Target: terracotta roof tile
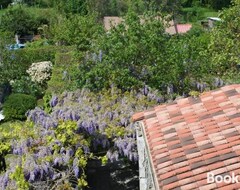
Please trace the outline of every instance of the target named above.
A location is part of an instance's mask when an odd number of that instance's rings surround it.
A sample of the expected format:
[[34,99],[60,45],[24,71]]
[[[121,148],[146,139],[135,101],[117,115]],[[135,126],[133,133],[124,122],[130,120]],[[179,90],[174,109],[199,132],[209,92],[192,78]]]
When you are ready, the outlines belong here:
[[179,185],[184,186],[184,185],[192,183],[194,181],[195,181],[193,177],[188,177],[190,178],[185,178],[181,179],[177,182],[179,182]]
[[173,182],[175,183],[171,183],[169,184],[164,186],[163,190],[165,189],[166,190],[175,189],[173,188],[179,187],[179,183],[177,182]]
[[204,186],[199,187],[200,190],[207,190],[214,189],[218,186],[216,184],[212,183],[213,184],[208,184]]
[[199,181],[205,179],[206,179],[206,173],[203,173],[199,174],[194,174],[194,176],[195,180]]
[[201,179],[203,180],[198,180],[197,183],[200,190],[202,188],[202,190],[209,190],[207,189],[202,187],[204,186],[208,184],[207,181],[207,179]]
[[192,27],[192,25],[190,24],[177,24],[177,28],[179,33],[185,33],[191,29]]
[[189,189],[201,189],[205,190],[214,189],[226,189],[228,190],[240,188],[240,184],[211,183],[207,184],[207,172],[212,172],[224,176],[235,172],[240,175],[240,85],[229,85],[216,90],[203,93],[199,98],[193,98],[191,97],[177,100],[170,104],[160,105],[149,111],[137,113],[132,116],[133,121],[142,121],[144,125],[144,133],[150,153],[150,160],[153,166],[153,173],[157,180],[159,189],[178,189],[182,190]]
[[236,189],[236,185],[234,184],[229,184],[223,187],[221,187],[221,190],[225,190]]
[[185,165],[187,166],[181,167],[177,170],[176,171],[177,174],[181,174],[185,172],[192,170],[191,169],[189,165]]

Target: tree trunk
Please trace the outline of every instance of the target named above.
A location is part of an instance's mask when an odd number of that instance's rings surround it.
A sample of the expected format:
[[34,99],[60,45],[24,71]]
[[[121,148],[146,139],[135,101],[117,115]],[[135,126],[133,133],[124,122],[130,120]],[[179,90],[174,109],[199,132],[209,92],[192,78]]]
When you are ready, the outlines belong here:
[[173,22],[176,34],[178,35],[179,34],[177,26],[176,16],[174,12],[173,13]]

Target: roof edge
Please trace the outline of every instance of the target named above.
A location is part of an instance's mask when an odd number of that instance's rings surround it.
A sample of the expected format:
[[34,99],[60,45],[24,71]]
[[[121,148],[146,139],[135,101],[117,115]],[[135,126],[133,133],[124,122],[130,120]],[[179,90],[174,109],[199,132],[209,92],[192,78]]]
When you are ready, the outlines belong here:
[[158,182],[156,173],[154,169],[154,166],[153,161],[151,156],[149,144],[147,142],[146,135],[145,126],[143,121],[139,121],[137,122],[143,134],[144,144],[145,142],[146,151],[149,161],[150,168],[152,177],[153,183],[155,190],[160,190],[160,188],[158,187],[160,187]]

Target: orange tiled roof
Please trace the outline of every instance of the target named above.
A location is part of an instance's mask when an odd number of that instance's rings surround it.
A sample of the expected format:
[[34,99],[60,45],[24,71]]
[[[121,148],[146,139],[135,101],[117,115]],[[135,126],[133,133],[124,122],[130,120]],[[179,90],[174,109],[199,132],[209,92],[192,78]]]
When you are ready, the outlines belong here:
[[120,24],[124,21],[124,19],[120,17],[108,16],[110,17],[106,16],[105,16],[103,20],[103,25],[104,23],[105,30],[109,31],[112,27],[115,27]]
[[144,134],[146,138],[147,144],[150,154],[153,171],[159,189],[168,190],[176,188],[181,190],[192,189],[200,189],[204,190],[213,189],[224,189],[228,190],[240,188],[240,183],[229,184],[225,183],[207,183],[207,173],[211,171],[216,175],[231,175],[234,171],[235,175],[240,175],[240,85],[229,85],[217,90],[204,93],[198,98],[188,98],[180,99],[173,103],[158,106],[151,110],[144,112],[133,114],[133,121],[142,121],[144,125]]
[[[177,29],[179,34],[183,34],[188,32],[192,28],[192,24],[177,24]],[[173,26],[173,21],[170,26],[167,28],[166,27],[166,32],[172,35],[172,34],[176,34],[176,30],[174,24]]]
[[181,33],[185,33],[189,31],[192,27],[192,24],[177,24],[178,32]]

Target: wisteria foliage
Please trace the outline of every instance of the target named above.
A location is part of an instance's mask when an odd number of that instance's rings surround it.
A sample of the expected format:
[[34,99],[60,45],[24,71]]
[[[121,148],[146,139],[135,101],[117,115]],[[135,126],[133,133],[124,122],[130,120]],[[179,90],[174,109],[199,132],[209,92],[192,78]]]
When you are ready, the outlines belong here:
[[[57,126],[50,122],[48,128],[44,125],[38,123],[33,127],[33,123],[27,122],[25,126],[15,127],[10,136],[6,133],[7,136],[11,137],[11,159],[9,160],[10,164],[6,172],[0,175],[0,189],[4,190],[5,189],[38,189],[45,186],[49,189],[63,188],[64,189],[78,189],[86,185],[84,170],[87,163],[87,159],[91,157],[89,153],[89,144],[82,134],[77,131],[77,126],[75,122],[67,121],[69,122],[59,122]],[[46,122],[50,121],[48,117],[43,117],[40,113],[39,118],[47,120]],[[38,109],[37,114],[39,113]]]
[[124,93],[120,90],[113,87],[110,90],[95,94],[86,89],[80,90],[73,92],[65,92],[59,96],[53,96],[50,102],[50,106],[52,107],[52,111],[50,114],[46,114],[42,109],[36,108],[29,112],[28,116],[35,124],[43,126],[46,130],[52,127],[57,127],[59,121],[75,121],[77,124],[77,131],[91,138],[91,151],[96,153],[100,149],[107,151],[106,154],[110,161],[118,160],[121,157],[126,157],[133,161],[137,161],[138,159],[136,144],[135,132],[132,120],[131,122],[131,117],[135,112],[144,110],[157,104],[164,102],[164,97],[159,94],[158,91],[155,91],[146,86],[142,90],[136,91],[132,90]]

